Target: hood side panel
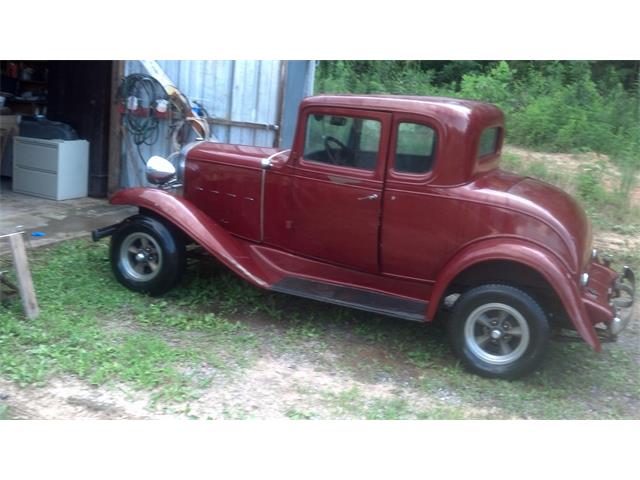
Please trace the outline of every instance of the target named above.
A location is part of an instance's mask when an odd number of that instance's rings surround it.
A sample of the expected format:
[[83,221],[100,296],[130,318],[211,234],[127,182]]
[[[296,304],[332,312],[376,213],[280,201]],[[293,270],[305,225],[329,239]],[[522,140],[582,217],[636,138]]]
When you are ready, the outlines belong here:
[[210,142],[203,142],[189,152],[185,166],[185,182],[184,197],[196,205],[213,220],[233,234],[255,241],[260,241],[260,225],[261,179],[262,173],[261,160],[275,152],[275,149],[237,145],[218,144]]

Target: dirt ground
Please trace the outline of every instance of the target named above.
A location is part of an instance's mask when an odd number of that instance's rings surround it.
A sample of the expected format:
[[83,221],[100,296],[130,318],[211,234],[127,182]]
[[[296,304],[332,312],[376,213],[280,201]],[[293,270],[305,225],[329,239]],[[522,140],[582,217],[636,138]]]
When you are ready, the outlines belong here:
[[[223,381],[211,387],[208,392],[195,401],[155,411],[149,409],[149,393],[133,391],[122,385],[106,387],[93,387],[70,377],[57,378],[43,388],[32,387],[20,388],[9,382],[0,381],[0,393],[11,409],[11,419],[173,419],[180,418],[209,419],[281,419],[292,418],[287,412],[312,411],[317,418],[335,418],[335,410],[326,408],[325,396],[355,389],[363,394],[365,401],[369,397],[377,399],[384,398],[391,400],[401,398],[409,403],[412,408],[423,410],[438,403],[456,401],[454,393],[443,391],[440,397],[431,397],[416,389],[390,378],[373,383],[359,381],[344,373],[320,371],[313,365],[295,358],[262,358],[240,377],[230,383]],[[475,409],[475,416],[490,417],[492,409],[481,410]]]
[[[317,355],[308,355],[303,352],[281,352],[265,350],[254,364],[235,377],[219,375],[199,398],[184,402],[153,406],[152,392],[133,389],[124,384],[90,385],[71,376],[60,376],[50,380],[45,387],[20,387],[12,382],[0,379],[0,400],[9,407],[11,419],[275,419],[298,418],[362,418],[362,411],[381,401],[391,402],[402,401],[407,411],[426,411],[440,408],[455,409],[461,418],[523,418],[517,415],[506,415],[496,403],[488,403],[483,408],[466,400],[454,389],[444,387],[426,393],[415,380],[421,375],[417,368],[404,365],[402,369],[389,370],[382,368],[373,375],[361,375],[357,366],[380,360],[381,352],[367,345],[357,345],[354,369],[333,360],[337,352],[355,348],[350,339],[346,338],[343,345],[332,344],[319,361]],[[637,313],[635,319],[613,347],[634,352],[636,366],[640,369],[640,323]],[[593,410],[610,402],[612,393],[603,388],[593,392]],[[355,392],[359,395],[360,411],[350,411],[347,397],[344,405],[340,403],[340,398]],[[629,398],[626,413],[640,416],[640,406],[635,398]],[[382,361],[394,362],[387,358]]]

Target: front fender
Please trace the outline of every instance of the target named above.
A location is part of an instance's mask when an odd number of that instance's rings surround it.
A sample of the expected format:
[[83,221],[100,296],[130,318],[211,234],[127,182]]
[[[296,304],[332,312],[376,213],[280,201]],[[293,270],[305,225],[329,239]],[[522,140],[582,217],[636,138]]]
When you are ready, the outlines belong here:
[[527,266],[541,274],[555,291],[563,305],[567,314],[576,330],[587,343],[598,352],[601,348],[600,342],[586,310],[577,284],[568,270],[556,259],[554,255],[535,244],[520,240],[491,239],[470,245],[459,252],[449,261],[438,276],[427,313],[427,318],[434,318],[444,294],[451,283],[459,274],[469,267],[486,261],[499,260],[513,261]]
[[110,203],[120,205],[131,205],[149,210],[166,219],[187,234],[212,255],[242,278],[255,285],[262,288],[267,288],[277,280],[249,247],[248,243],[235,237],[208,216],[192,203],[184,198],[159,189],[149,188],[131,188],[118,191],[110,199]]

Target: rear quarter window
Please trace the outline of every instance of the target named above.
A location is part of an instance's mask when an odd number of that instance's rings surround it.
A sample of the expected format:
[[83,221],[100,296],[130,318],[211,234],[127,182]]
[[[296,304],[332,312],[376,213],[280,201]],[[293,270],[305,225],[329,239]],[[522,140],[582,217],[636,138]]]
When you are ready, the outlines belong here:
[[500,130],[500,127],[491,127],[484,130],[481,135],[480,138],[478,153],[479,158],[496,153],[497,149]]
[[422,174],[431,170],[436,139],[435,131],[431,128],[425,125],[409,122],[401,122],[398,127],[395,164],[393,169],[397,172],[403,173]]

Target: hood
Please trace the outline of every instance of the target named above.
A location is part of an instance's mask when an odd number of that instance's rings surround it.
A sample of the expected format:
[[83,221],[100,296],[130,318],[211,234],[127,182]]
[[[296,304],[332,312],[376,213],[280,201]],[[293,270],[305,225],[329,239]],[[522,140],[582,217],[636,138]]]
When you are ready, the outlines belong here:
[[483,176],[476,182],[476,187],[492,192],[489,196],[503,206],[523,212],[547,224],[562,238],[573,258],[572,262],[579,274],[590,259],[591,253],[592,232],[590,223],[583,209],[575,199],[561,189],[549,184],[529,177],[525,177],[500,170],[496,170]]
[[261,169],[261,160],[269,157],[278,151],[277,149],[264,147],[216,143],[207,141],[208,142],[201,142],[189,151],[188,160],[211,161],[232,165],[242,166],[252,168]]

